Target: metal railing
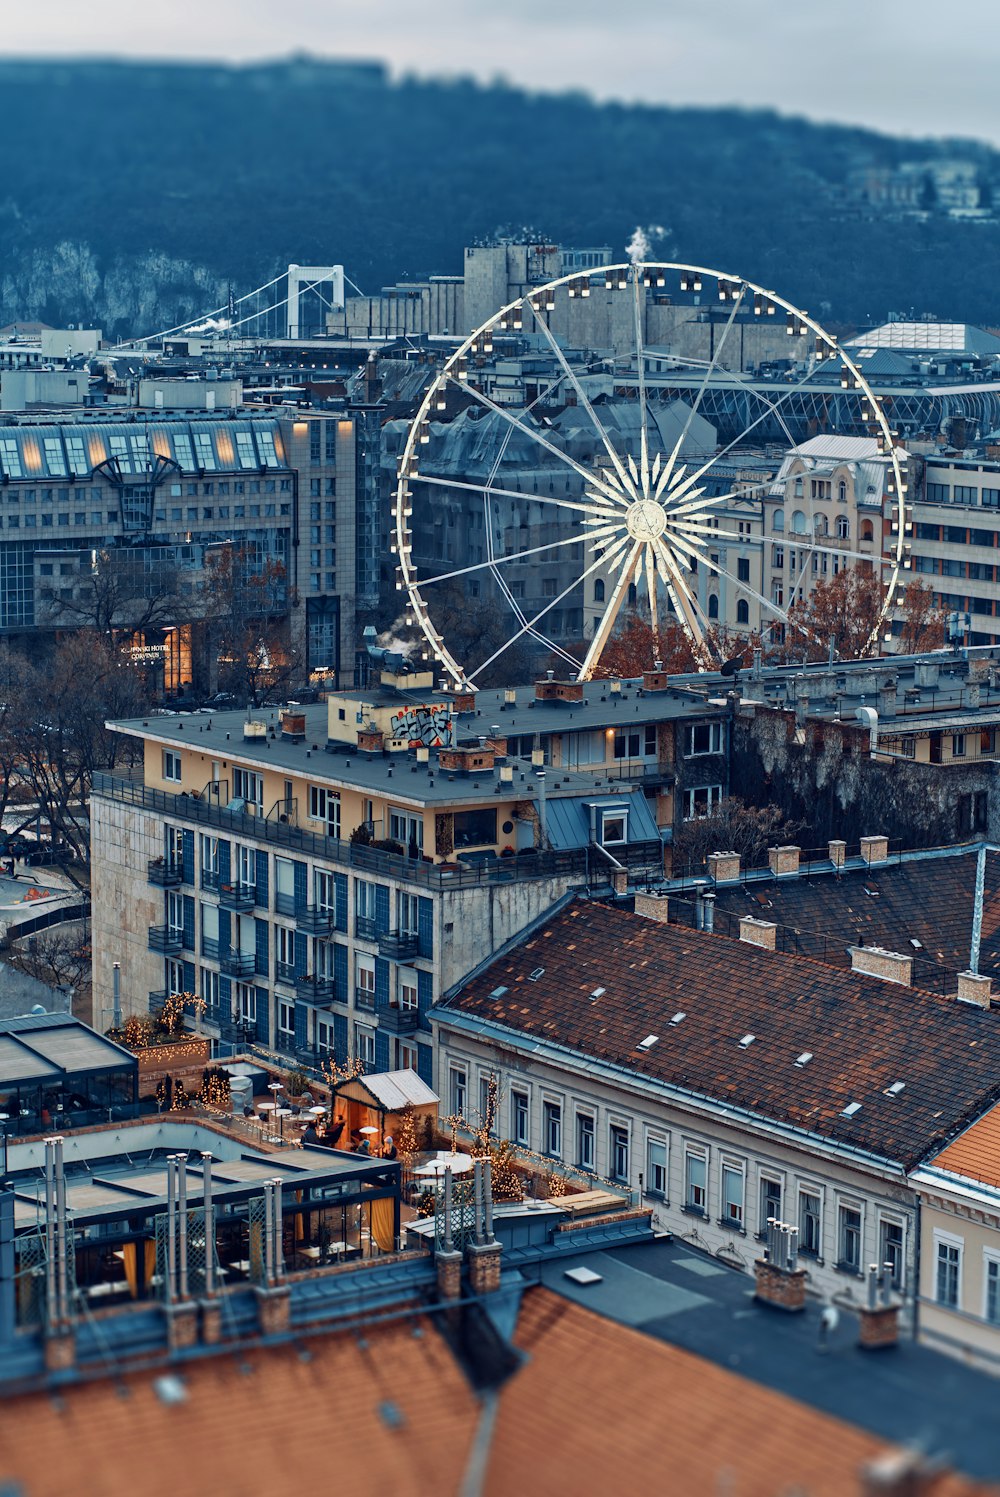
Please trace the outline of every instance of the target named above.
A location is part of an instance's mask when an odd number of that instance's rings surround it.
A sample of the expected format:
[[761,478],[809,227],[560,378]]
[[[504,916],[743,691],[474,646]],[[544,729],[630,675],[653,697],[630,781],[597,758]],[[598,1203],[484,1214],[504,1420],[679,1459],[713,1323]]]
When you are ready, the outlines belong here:
[[305,934],[317,936],[328,936],[333,933],[335,916],[334,911],[328,908],[301,906],[295,910],[295,922],[299,931]]
[[378,947],[381,956],[397,961],[407,961],[417,956],[419,949],[419,935],[415,932],[389,931],[378,935]]
[[257,886],[238,882],[219,886],[219,899],[220,907],[237,913],[251,913],[257,905]]
[[253,976],[255,971],[255,958],[253,954],[236,951],[230,951],[220,955],[219,962],[221,971],[225,974],[239,978],[247,978]]
[[318,1005],[326,1005],[335,999],[335,984],[334,979],[315,975],[304,975],[296,978],[295,983],[297,993],[303,1001]]
[[183,868],[180,859],[167,859],[161,856],[150,860],[147,865],[147,879],[149,883],[159,887],[170,888],[179,886],[183,881]]
[[[223,807],[201,795],[174,794],[145,787],[140,774],[96,772],[93,779],[93,795],[134,805],[158,814],[208,825],[231,834],[261,841],[386,878],[434,890],[563,877],[582,883],[607,883],[607,863],[589,847],[564,851],[526,852],[474,862],[436,864],[359,844],[307,832],[293,826]],[[652,872],[660,866],[663,845],[658,841],[616,848],[615,857],[628,868]]]
[[184,948],[184,935],[183,930],[172,926],[163,925],[149,927],[148,934],[148,950],[164,954],[179,954]]

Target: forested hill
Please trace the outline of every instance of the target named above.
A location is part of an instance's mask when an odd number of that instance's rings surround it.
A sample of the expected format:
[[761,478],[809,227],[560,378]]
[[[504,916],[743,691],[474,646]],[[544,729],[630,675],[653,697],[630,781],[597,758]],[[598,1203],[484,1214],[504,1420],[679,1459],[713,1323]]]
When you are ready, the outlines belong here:
[[997,275],[1000,223],[956,221],[929,170],[917,213],[879,208],[859,181],[895,174],[906,187],[925,166],[956,160],[975,173],[987,209],[1000,168],[998,153],[973,143],[903,142],[857,129],[812,124],[770,113],[598,105],[579,95],[534,96],[506,86],[388,80],[380,68],[297,60],[243,68],[184,64],[0,62],[5,127],[0,135],[0,321],[95,322],[109,332],[152,330],[224,300],[230,279],[238,292],[261,283],[288,263],[341,263],[366,292],[400,278],[461,271],[462,244],[528,226],[557,243],[623,247],[635,225],[666,225],[661,255],[715,265],[761,281],[836,325],[909,309],[987,324],[1000,323]]

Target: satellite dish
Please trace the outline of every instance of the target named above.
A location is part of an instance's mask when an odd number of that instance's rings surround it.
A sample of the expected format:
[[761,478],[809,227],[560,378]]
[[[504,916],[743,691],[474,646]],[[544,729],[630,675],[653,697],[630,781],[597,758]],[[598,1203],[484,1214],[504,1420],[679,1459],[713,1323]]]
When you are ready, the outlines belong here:
[[742,653],[729,659],[720,667],[720,674],[726,677],[733,677],[737,675],[743,663]]

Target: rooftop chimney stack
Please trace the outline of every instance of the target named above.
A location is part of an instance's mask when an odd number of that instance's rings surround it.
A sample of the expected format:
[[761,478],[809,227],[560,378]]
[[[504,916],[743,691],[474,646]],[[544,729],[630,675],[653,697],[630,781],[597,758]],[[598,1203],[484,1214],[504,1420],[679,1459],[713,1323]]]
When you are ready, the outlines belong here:
[[806,1301],[806,1271],[797,1266],[797,1229],[775,1219],[769,1219],[767,1223],[765,1255],[755,1261],[755,1297],[763,1303],[793,1314],[804,1310]]

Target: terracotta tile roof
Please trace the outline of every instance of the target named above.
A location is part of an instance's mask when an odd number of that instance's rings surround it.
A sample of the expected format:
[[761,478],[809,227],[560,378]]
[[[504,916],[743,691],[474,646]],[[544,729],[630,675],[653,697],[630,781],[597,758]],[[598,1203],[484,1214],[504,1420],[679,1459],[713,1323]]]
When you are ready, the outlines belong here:
[[[944,853],[880,868],[845,872],[838,878],[831,873],[752,882],[744,886],[720,886],[716,891],[716,931],[738,936],[738,919],[748,913],[786,928],[779,935],[779,949],[792,950],[838,965],[850,966],[849,945],[876,945],[914,956],[914,983],[931,990],[955,993],[957,972],[968,969],[972,931],[977,855],[975,851],[958,854]],[[987,851],[980,961],[980,971],[1000,978],[1000,852]],[[671,900],[671,918],[693,924],[693,897],[682,894]]]
[[[191,1362],[177,1372],[188,1397],[173,1406],[157,1395],[156,1382],[167,1370],[131,1375],[120,1386],[111,1378],[62,1390],[58,1396],[37,1394],[6,1400],[0,1430],[0,1474],[32,1497],[65,1497],[68,1492],[100,1492],[106,1497],[178,1497],[178,1493],[291,1492],[327,1489],[419,1497],[431,1492],[457,1493],[480,1409],[460,1368],[432,1324],[409,1321],[365,1329],[363,1342],[347,1333],[304,1340],[305,1361],[294,1346],[263,1348]],[[400,1412],[399,1424],[379,1410],[388,1403]]]
[[[685,1351],[608,1320],[543,1288],[534,1288],[525,1297],[514,1339],[530,1360],[502,1390],[484,1497],[544,1497],[557,1493],[667,1492],[699,1497],[732,1491],[742,1497],[774,1497],[778,1493],[805,1492],[811,1497],[848,1497],[861,1491],[861,1467],[888,1449],[883,1440]],[[920,1490],[928,1497],[972,1497],[989,1489],[953,1473],[943,1473]],[[600,1414],[583,1427],[587,1407]]]
[[949,1171],[990,1186],[1000,1189],[1000,1107],[996,1107],[976,1122],[929,1162],[936,1168]]
[[[556,916],[528,939],[483,970],[437,1012],[444,1024],[450,1011],[489,1021],[648,1077],[850,1144],[910,1166],[993,1102],[1000,1090],[1000,1026],[990,1013],[934,994],[651,920],[610,907],[579,902]],[[659,1038],[647,1051],[636,1048],[650,1034]],[[862,1104],[851,1118],[840,1114],[851,1103]],[[906,1084],[896,1096],[885,1093],[897,1081]],[[794,1061],[806,1051],[812,1058],[800,1068]],[[678,1010],[686,1015],[680,1024],[669,1023]]]

